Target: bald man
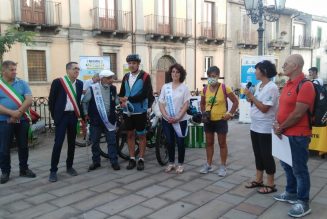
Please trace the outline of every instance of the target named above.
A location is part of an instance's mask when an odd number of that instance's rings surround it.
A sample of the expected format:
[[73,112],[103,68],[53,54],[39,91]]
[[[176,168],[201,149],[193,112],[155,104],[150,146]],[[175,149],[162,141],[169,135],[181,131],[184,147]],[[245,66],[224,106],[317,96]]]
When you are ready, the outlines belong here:
[[286,59],[283,68],[284,74],[289,77],[289,79],[282,91],[280,96],[279,107],[277,115],[277,121],[275,122],[274,129],[275,134],[281,137],[281,134],[286,135],[289,139],[291,150],[293,167],[281,161],[281,165],[285,172],[287,182],[285,192],[278,195],[273,196],[275,200],[286,202],[293,204],[288,214],[293,217],[301,217],[310,213],[311,211],[309,204],[310,178],[307,165],[308,157],[308,149],[311,133],[311,127],[310,125],[307,111],[313,109],[315,94],[313,85],[311,81],[304,82],[297,93],[297,88],[299,84],[305,77],[302,71],[304,63],[303,57],[297,54],[293,54]]

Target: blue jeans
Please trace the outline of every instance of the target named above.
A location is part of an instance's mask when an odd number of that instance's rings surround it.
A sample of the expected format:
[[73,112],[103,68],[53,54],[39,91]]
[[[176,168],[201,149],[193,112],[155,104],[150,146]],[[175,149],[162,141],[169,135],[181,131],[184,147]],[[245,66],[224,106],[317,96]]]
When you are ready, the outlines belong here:
[[116,140],[116,136],[115,131],[109,131],[103,126],[97,126],[91,125],[90,128],[90,136],[92,144],[92,159],[93,163],[100,163],[101,159],[100,158],[100,148],[99,146],[101,134],[104,133],[106,138],[108,153],[109,159],[112,165],[113,164],[117,164],[118,162],[117,151]]
[[[162,123],[162,125],[165,136],[168,143],[168,151],[169,161],[170,163],[174,163],[175,161],[175,138],[177,142],[178,152],[178,162],[179,164],[183,164],[184,163],[185,151],[185,146],[184,139],[186,139],[182,137],[178,137],[172,125],[165,120],[163,118]],[[181,130],[183,135],[185,133],[187,126],[187,122],[186,120],[184,121],[179,122],[180,124]]]
[[292,167],[285,163],[281,161],[281,165],[285,171],[287,183],[286,187],[286,191],[289,193],[297,194],[297,199],[305,202],[309,202],[310,182],[310,178],[307,165],[309,153],[308,148],[310,141],[310,137],[304,136],[289,136],[289,140],[291,149],[293,167]]
[[10,173],[11,169],[10,149],[10,145],[12,145],[13,141],[13,137],[15,136],[18,149],[19,165],[20,170],[24,170],[28,169],[28,164],[27,164],[29,152],[28,149],[28,135],[29,123],[26,121],[22,121],[19,123],[8,123],[5,121],[1,121],[0,124],[0,166],[2,173]]

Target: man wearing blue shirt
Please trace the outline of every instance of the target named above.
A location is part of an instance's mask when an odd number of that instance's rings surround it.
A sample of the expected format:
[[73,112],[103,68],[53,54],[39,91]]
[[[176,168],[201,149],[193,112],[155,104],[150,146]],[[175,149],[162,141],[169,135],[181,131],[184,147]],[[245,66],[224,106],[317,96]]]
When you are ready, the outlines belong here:
[[0,79],[0,166],[2,173],[0,182],[2,184],[6,183],[9,179],[11,167],[10,164],[10,146],[13,141],[13,136],[15,136],[18,149],[20,176],[32,178],[37,177],[28,167],[27,160],[28,162],[28,140],[29,116],[27,112],[32,103],[32,94],[28,84],[24,81],[16,77],[17,64],[12,61],[4,61],[2,64],[2,76]]

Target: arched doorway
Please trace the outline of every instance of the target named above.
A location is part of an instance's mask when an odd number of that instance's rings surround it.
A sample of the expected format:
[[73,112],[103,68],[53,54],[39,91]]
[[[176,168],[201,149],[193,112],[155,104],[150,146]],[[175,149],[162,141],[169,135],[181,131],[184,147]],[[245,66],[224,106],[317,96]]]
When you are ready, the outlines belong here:
[[166,81],[166,73],[171,65],[175,63],[176,63],[175,59],[172,57],[168,55],[163,55],[158,61],[157,65],[156,82],[156,91],[158,92]]

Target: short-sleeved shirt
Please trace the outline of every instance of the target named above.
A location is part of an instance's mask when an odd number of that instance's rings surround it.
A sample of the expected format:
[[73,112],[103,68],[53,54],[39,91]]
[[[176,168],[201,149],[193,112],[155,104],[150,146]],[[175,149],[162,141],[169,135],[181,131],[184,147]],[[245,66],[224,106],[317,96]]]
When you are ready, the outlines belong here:
[[[17,93],[24,97],[27,96],[31,96],[32,94],[32,93],[27,83],[27,82],[24,81],[18,78],[15,78],[14,82],[10,85],[17,91]],[[0,90],[0,105],[12,110],[16,110],[19,108],[13,100],[1,89]],[[4,114],[0,114],[0,121],[6,121],[11,117],[8,115]],[[21,120],[24,120],[24,118],[22,115]]]
[[[214,121],[220,120],[223,118],[227,111],[226,102],[225,96],[222,87],[223,87],[222,84],[220,84],[216,97],[215,99],[215,92],[210,91],[210,85],[208,85],[208,86],[205,93],[205,100],[206,104],[205,109],[206,111],[210,111],[211,106],[213,101],[214,101],[213,106],[211,112],[211,120]],[[231,93],[232,91],[230,87],[226,86],[226,93],[227,95]]]
[[[182,108],[185,103],[186,102],[190,101],[191,96],[188,88],[185,84],[181,83],[177,88],[173,89],[172,96],[174,106],[176,115],[178,115]],[[165,94],[166,94],[166,90],[168,86],[171,86],[171,83],[168,83],[163,85],[159,98],[159,102],[165,104],[165,109],[168,114],[169,111],[168,107],[166,103],[167,102],[166,98],[167,98]],[[185,113],[185,114],[181,120],[179,121],[187,120],[189,116]]]
[[[303,73],[298,76],[292,80],[288,80],[288,81],[282,91],[279,102],[279,109],[277,115],[277,120],[279,124],[282,124],[294,110],[297,102],[302,103],[309,105],[311,112],[313,108],[315,96],[315,91],[312,83],[308,82],[303,83],[297,94],[297,87],[301,80],[305,78]],[[288,136],[311,136],[311,131],[309,123],[309,118],[306,112],[302,117],[297,123],[290,127],[285,129],[283,133]]]
[[255,132],[260,133],[271,133],[272,129],[272,126],[275,119],[275,115],[278,107],[278,104],[279,90],[277,86],[274,82],[270,81],[264,87],[260,88],[262,82],[259,82],[256,87],[255,93],[254,94],[255,98],[263,104],[267,106],[270,106],[269,110],[265,113],[261,112],[256,106],[254,103],[253,106],[252,104],[250,116],[251,114],[251,125],[250,129]]
[[92,84],[94,83],[93,79],[87,79],[89,80],[85,80],[83,84],[83,91],[87,91]]

